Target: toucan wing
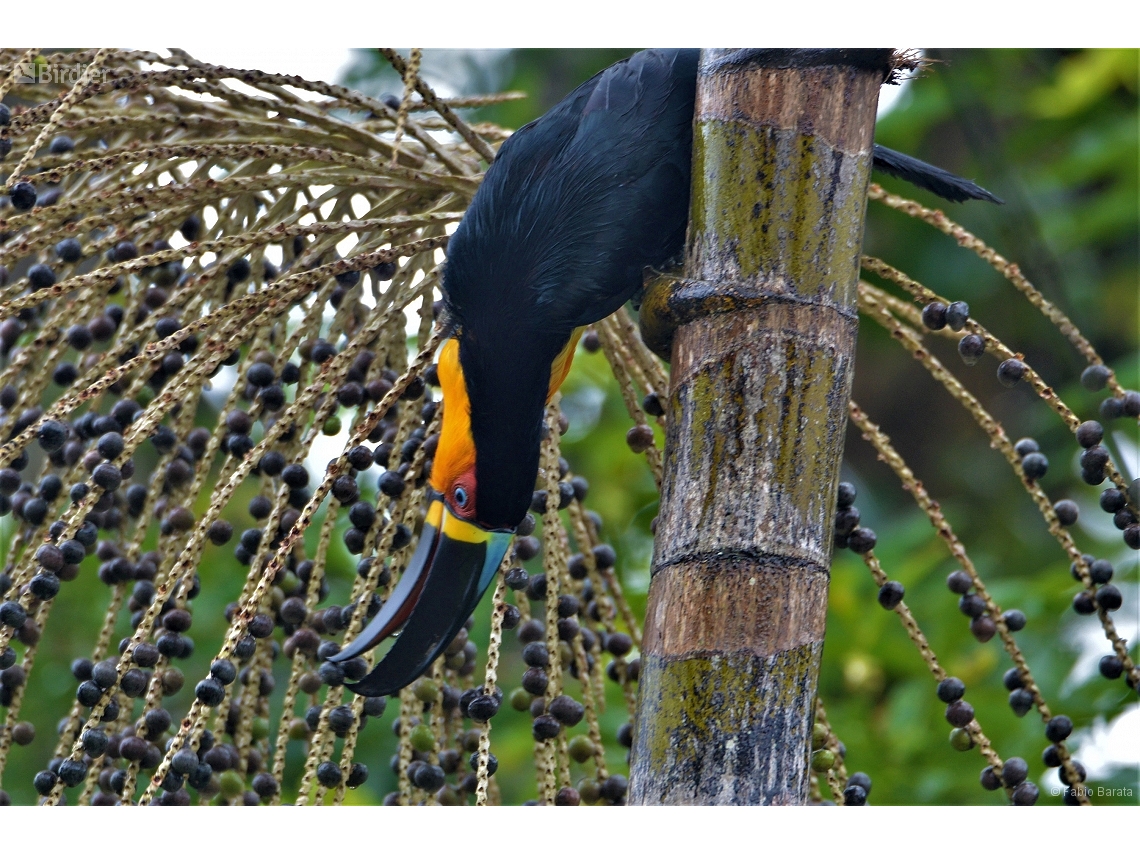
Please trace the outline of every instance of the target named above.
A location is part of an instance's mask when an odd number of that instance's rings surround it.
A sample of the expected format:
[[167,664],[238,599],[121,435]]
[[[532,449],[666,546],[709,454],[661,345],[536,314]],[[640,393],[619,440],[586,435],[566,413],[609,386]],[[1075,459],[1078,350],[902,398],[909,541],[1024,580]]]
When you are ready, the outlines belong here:
[[613,312],[639,288],[644,267],[660,265],[682,250],[688,209],[693,107],[698,50],[643,51],[593,77],[547,115],[520,130],[504,144],[449,246],[444,292],[456,321],[467,329],[489,315],[505,326],[523,325],[567,337],[573,328],[597,321]]

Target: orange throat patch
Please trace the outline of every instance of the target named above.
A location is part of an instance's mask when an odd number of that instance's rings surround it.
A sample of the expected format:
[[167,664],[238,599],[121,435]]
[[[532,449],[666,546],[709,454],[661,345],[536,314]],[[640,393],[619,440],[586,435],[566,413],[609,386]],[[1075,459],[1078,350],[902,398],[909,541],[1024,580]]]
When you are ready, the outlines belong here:
[[440,493],[445,493],[458,477],[475,466],[475,450],[470,421],[470,404],[459,358],[459,344],[457,338],[451,338],[444,345],[440,354],[438,371],[443,397],[443,413],[439,444],[433,461],[430,482],[433,489]]
[[[456,480],[475,467],[476,454],[470,420],[470,403],[459,355],[459,341],[453,337],[444,344],[438,362],[438,373],[443,396],[443,415],[439,442],[432,466],[430,481],[433,490],[446,495]],[[548,403],[569,373],[576,347],[584,328],[577,328],[552,364],[547,397]]]

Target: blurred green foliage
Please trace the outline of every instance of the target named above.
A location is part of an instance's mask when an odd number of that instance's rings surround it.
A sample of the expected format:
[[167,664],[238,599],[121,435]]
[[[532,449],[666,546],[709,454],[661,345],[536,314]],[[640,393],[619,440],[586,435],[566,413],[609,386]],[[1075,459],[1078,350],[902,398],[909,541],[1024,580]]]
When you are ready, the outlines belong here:
[[[932,64],[878,123],[877,141],[971,177],[1006,200],[1006,206],[947,206],[922,191],[888,179],[883,186],[944,210],[1012,261],[1079,326],[1130,389],[1140,384],[1137,340],[1140,212],[1137,91],[1139,51],[975,50],[931,53]],[[1079,732],[1139,708],[1123,680],[1107,681],[1096,674],[1095,661],[1110,650],[1093,617],[1077,617],[1069,606],[1079,587],[1069,575],[1068,562],[1012,473],[965,411],[872,322],[861,327],[853,398],[887,433],[947,514],[998,603],[1029,616],[1018,640],[1052,710],[1071,716]],[[874,582],[856,555],[836,554],[820,688],[836,733],[847,744],[847,769],[871,774],[877,804],[999,804],[1005,797],[979,787],[980,755],[953,750],[934,682],[895,616],[876,605]],[[944,546],[870,446],[852,431],[843,476],[858,485],[863,524],[876,530],[883,569],[906,586],[908,602],[947,671],[963,679],[983,728],[1002,757],[1023,756],[1042,789],[1041,803],[1056,804],[1056,773],[1042,766],[1043,725],[1035,713],[1017,719],[1008,707],[1000,676],[1011,664],[996,640],[979,645],[943,581],[955,566]],[[1082,418],[1095,418],[1102,395],[1086,392],[1077,382],[1083,364],[1056,330],[987,265],[926,225],[871,202],[864,247],[948,298],[968,301],[972,314],[1029,361]],[[647,466],[624,445],[629,420],[603,355],[580,352],[562,393],[571,424],[562,452],[591,485],[589,504],[605,518],[603,536],[619,550],[618,569],[636,610],[644,610],[657,497]],[[1034,436],[1052,461],[1043,485],[1052,499],[1074,498],[1083,512],[1074,532],[1080,548],[1114,561],[1126,604],[1116,615],[1125,638],[1137,635],[1137,561],[1096,504],[1100,489],[1081,483],[1076,462],[1079,447],[1063,424],[1025,388],[1006,389],[996,382],[992,357],[965,369],[950,343],[935,340],[930,347],[1003,423],[1010,437]],[[629,51],[521,51],[479,53],[427,51],[424,69],[448,68],[453,92],[523,89],[533,97],[476,112],[471,118],[516,127],[537,116],[580,82]],[[70,632],[46,632],[21,718],[41,723],[68,704],[76,685],[66,667],[72,658],[88,655],[110,593],[91,573],[83,573],[56,605],[51,623]],[[234,562],[231,547],[207,547],[193,633],[203,641],[183,667],[189,681],[204,673],[224,629],[223,608],[239,593],[245,570]],[[504,704],[491,734],[505,804],[535,797],[529,715]],[[393,709],[362,732],[356,756],[372,768],[368,783],[348,796],[348,803],[376,803],[396,784],[387,764],[394,748]],[[29,780],[49,760],[55,734],[42,732],[30,747],[14,748],[3,784],[18,805],[35,802]],[[346,82],[371,94],[401,91],[381,58],[362,52]],[[603,725],[611,771],[627,773],[614,735],[627,716],[621,694],[610,682]],[[1136,423],[1127,420],[1106,425],[1115,435],[1114,458],[1140,476]],[[344,602],[356,564],[335,536],[330,567],[331,602]],[[1096,770],[1089,783],[1132,787],[1132,797],[1092,800],[1136,804],[1140,781],[1135,764]],[[508,697],[524,670],[518,643],[507,637],[499,672]],[[250,524],[241,494],[226,512],[238,531]],[[489,596],[478,611],[474,639],[487,639]],[[192,694],[185,690],[166,704],[178,720]],[[283,656],[275,667],[279,686],[288,679]],[[303,762],[296,742],[290,768]],[[279,691],[270,718],[279,715]]]
[[[971,177],[1003,198],[1006,205],[951,205],[901,182],[881,178],[884,187],[945,211],[1010,259],[1079,326],[1129,389],[1140,383],[1137,345],[1140,212],[1136,50],[976,50],[928,52],[932,62],[877,125],[876,141]],[[1094,662],[1111,649],[1092,618],[1077,617],[1069,606],[1079,587],[1068,573],[1068,562],[1013,473],[966,412],[872,322],[861,324],[854,397],[884,430],[942,506],[1000,605],[1025,611],[1030,623],[1017,637],[1053,712],[1070,715],[1079,730],[1139,709],[1125,684],[1101,679]],[[976,751],[955,752],[931,676],[894,615],[877,606],[872,578],[853,554],[844,551],[835,557],[821,688],[835,730],[848,747],[848,768],[872,775],[874,803],[1000,804],[1003,794],[986,792],[976,783],[984,763]],[[864,524],[877,530],[884,569],[907,587],[908,602],[948,671],[964,680],[983,727],[1002,757],[1023,756],[1042,789],[1042,803],[1058,803],[1040,756],[1047,743],[1036,713],[1017,719],[1009,708],[1000,676],[1011,664],[997,641],[979,645],[943,580],[956,566],[920,511],[867,444],[852,430],[843,474],[858,485]],[[936,230],[871,202],[864,247],[951,300],[966,300],[973,315],[1033,365],[1083,419],[1096,417],[1100,399],[1077,383],[1083,362],[1056,330],[989,266]],[[581,354],[564,390],[572,425],[564,453],[592,483],[590,502],[605,517],[609,537],[619,549],[621,572],[640,607],[647,589],[655,495],[649,474],[622,441],[629,422],[602,357]],[[938,340],[930,346],[1015,437],[1033,435],[1052,461],[1044,486],[1052,499],[1074,498],[1083,512],[1074,534],[1081,548],[1114,561],[1126,605],[1116,614],[1125,638],[1137,633],[1137,561],[1096,504],[1100,489],[1081,483],[1076,462],[1079,447],[1063,424],[1026,387],[1007,389],[996,382],[992,357],[966,369],[950,343]],[[498,89],[528,91],[533,97],[478,111],[476,118],[515,128],[539,115],[573,87],[629,51],[520,50],[488,58],[463,92],[473,92],[497,77]],[[1108,425],[1119,438],[1114,451],[1132,478],[1140,474],[1135,423]],[[1089,781],[1132,787],[1133,798],[1093,800],[1135,803],[1140,784],[1135,764],[1095,770]],[[529,734],[495,732],[496,751],[522,755]],[[363,54],[353,85],[366,87],[381,63]],[[428,51],[424,69],[456,67],[457,59]],[[400,91],[394,76],[376,90]]]
[[[1005,206],[951,206],[907,185],[885,179],[884,186],[947,212],[1020,265],[1030,279],[1084,331],[1129,389],[1140,383],[1137,361],[1138,229],[1137,51],[994,51],[942,52],[878,125],[876,140],[975,179],[1007,200]],[[1123,681],[1107,682],[1087,664],[1110,650],[1091,618],[1079,618],[1068,606],[1079,587],[1068,574],[1068,562],[1014,476],[967,414],[873,323],[862,324],[854,397],[888,434],[945,509],[1000,605],[1025,611],[1030,625],[1017,637],[1052,710],[1071,716],[1079,730],[1137,707]],[[954,751],[933,680],[894,616],[876,605],[874,584],[860,561],[847,551],[836,556],[821,688],[835,729],[848,748],[848,768],[870,773],[875,804],[996,804],[1004,799],[976,783],[984,763],[976,752]],[[883,567],[908,588],[907,600],[947,670],[963,679],[983,727],[1002,757],[1023,756],[1042,787],[1042,803],[1058,803],[1040,756],[1046,744],[1036,713],[1017,719],[1009,708],[1000,676],[1011,664],[997,642],[977,643],[943,580],[956,566],[926,521],[867,444],[852,431],[844,474],[860,486],[864,522],[878,531]],[[945,296],[970,302],[972,313],[1040,371],[1082,418],[1095,418],[1099,398],[1076,383],[1084,364],[1050,324],[986,264],[925,225],[872,203],[864,251],[884,258]],[[604,518],[636,607],[645,605],[656,498],[646,467],[624,445],[627,415],[602,356],[581,354],[564,391],[572,426],[564,453],[591,482],[591,504]],[[1076,535],[1082,548],[1113,561],[1127,601],[1118,615],[1125,637],[1136,637],[1137,563],[1095,504],[1100,490],[1080,482],[1075,461],[1080,448],[1059,420],[1025,388],[1006,389],[995,381],[993,359],[965,370],[950,344],[931,345],[1014,436],[1033,435],[1054,462],[1045,484],[1051,498],[1076,498],[1084,514]],[[507,74],[500,88],[536,92],[538,96],[481,111],[480,118],[515,128],[539,115],[579,82],[619,58],[622,52],[525,50],[499,60]],[[526,760],[531,742],[526,726],[503,727],[496,719],[495,749],[503,760]],[[1100,771],[1090,782],[1132,787],[1133,798],[1096,799],[1135,804],[1140,783],[1135,765]],[[1115,423],[1132,477],[1139,475],[1135,424]],[[526,793],[533,784],[508,786],[508,775],[499,773],[503,789]],[[503,763],[526,781],[530,766]],[[522,666],[508,658],[502,674],[520,674]],[[1086,647],[1084,670],[1073,671]]]
[[[877,125],[876,140],[975,179],[1006,200],[1005,206],[948,205],[898,182],[881,181],[889,189],[943,210],[1011,260],[1081,329],[1129,389],[1140,383],[1137,342],[1140,263],[1140,193],[1138,187],[1137,51],[976,50],[929,53],[935,62]],[[886,432],[942,507],[1000,606],[1024,610],[1030,622],[1017,637],[1052,712],[1070,715],[1079,731],[1069,742],[1078,749],[1092,724],[1130,712],[1131,729],[1113,742],[1124,763],[1090,769],[1090,781],[1131,788],[1131,797],[1092,800],[1137,804],[1137,697],[1122,682],[1102,679],[1094,663],[1111,650],[1095,618],[1075,615],[1070,600],[1081,587],[1069,576],[1067,560],[1009,467],[962,408],[872,322],[861,326],[853,397]],[[933,682],[893,616],[878,607],[863,563],[847,552],[835,560],[821,687],[835,727],[849,748],[848,765],[871,773],[877,803],[1001,803],[1002,795],[982,791],[976,778],[985,764],[976,752],[953,751]],[[1035,712],[1017,719],[1008,707],[1000,675],[1012,664],[997,642],[976,643],[943,580],[957,566],[872,448],[851,431],[844,472],[861,487],[862,520],[877,531],[883,568],[907,587],[907,600],[947,670],[967,682],[967,697],[1000,755],[1025,757],[1045,803],[1058,803],[1056,771],[1043,768],[1044,730]],[[951,300],[966,300],[973,315],[1036,368],[1082,420],[1097,418],[1101,398],[1077,383],[1084,363],[1063,337],[998,274],[945,236],[899,213],[871,202],[864,247]],[[992,357],[966,369],[949,342],[937,340],[929,347],[1001,421],[1011,439],[1032,435],[1050,458],[1050,471],[1041,483],[1051,499],[1074,498],[1082,509],[1073,537],[1082,550],[1113,561],[1126,603],[1115,615],[1120,633],[1134,643],[1137,631],[1137,559],[1096,503],[1102,487],[1087,486],[1079,478],[1079,446],[1061,421],[1023,385],[1009,390],[996,382]],[[1106,424],[1115,458],[1129,480],[1140,475],[1136,422],[1126,419]]]
[[[878,124],[876,141],[971,177],[1006,200],[1005,206],[949,204],[899,181],[880,180],[887,188],[944,210],[1011,260],[1079,326],[1129,389],[1140,383],[1137,336],[1140,271],[1140,212],[1137,91],[1139,51],[978,50],[928,53],[933,61]],[[1135,692],[1096,673],[1095,661],[1111,650],[1094,617],[1078,617],[1069,606],[1079,587],[1068,574],[1068,562],[1013,473],[966,412],[871,321],[861,327],[854,397],[887,433],[944,509],[1000,605],[1025,611],[1030,623],[1017,637],[1052,710],[1070,716],[1079,730],[1137,710]],[[1005,798],[977,785],[983,762],[977,752],[954,751],[933,680],[895,617],[876,605],[874,584],[861,561],[845,551],[835,558],[821,688],[835,729],[848,748],[848,768],[872,775],[875,804],[998,804]],[[1012,664],[996,640],[979,644],[943,580],[956,566],[928,522],[867,443],[852,430],[843,474],[859,486],[864,523],[877,530],[884,569],[908,588],[907,600],[947,669],[964,680],[980,721],[1002,757],[1023,756],[1042,789],[1041,803],[1058,803],[1056,772],[1042,766],[1043,725],[1035,713],[1018,719],[1009,708],[1000,675]],[[1077,381],[1084,364],[1059,333],[994,270],[941,233],[874,202],[869,207],[865,248],[952,300],[966,300],[977,318],[1029,361],[1082,418],[1096,418],[1101,395],[1085,391]],[[1026,389],[998,385],[992,357],[966,369],[950,343],[938,339],[930,346],[1002,422],[1011,438],[1034,435],[1052,461],[1043,485],[1052,499],[1075,498],[1083,512],[1075,533],[1080,548],[1114,561],[1126,605],[1115,615],[1126,639],[1137,635],[1137,560],[1096,504],[1100,489],[1081,482],[1076,461],[1080,449],[1061,421]],[[566,388],[567,408],[607,395],[588,434],[574,420],[566,455],[592,482],[591,502],[606,518],[629,587],[643,593],[648,579],[648,525],[656,511],[651,481],[633,479],[623,435],[629,420],[599,358],[581,355]],[[520,101],[483,111],[480,117],[517,127],[550,106],[549,84],[534,84],[546,68],[561,82],[568,67],[582,72],[557,91],[564,92],[616,58],[608,51],[517,51],[501,88],[543,92],[540,102]],[[1125,420],[1107,426],[1120,437],[1113,453],[1132,478],[1140,475],[1136,423]],[[1095,800],[1137,804],[1138,769],[1134,763],[1095,771],[1089,781],[1132,787],[1132,798]],[[1116,749],[1129,754],[1128,738],[1119,735]]]

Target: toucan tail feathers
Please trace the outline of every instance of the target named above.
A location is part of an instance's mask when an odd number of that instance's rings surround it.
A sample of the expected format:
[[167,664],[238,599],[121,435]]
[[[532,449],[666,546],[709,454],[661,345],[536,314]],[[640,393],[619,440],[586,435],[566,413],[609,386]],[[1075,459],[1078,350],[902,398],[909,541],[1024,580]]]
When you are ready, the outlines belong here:
[[1003,200],[971,181],[903,153],[875,144],[873,151],[873,169],[904,180],[950,201],[959,202],[975,199],[987,201],[997,204],[1004,204]]

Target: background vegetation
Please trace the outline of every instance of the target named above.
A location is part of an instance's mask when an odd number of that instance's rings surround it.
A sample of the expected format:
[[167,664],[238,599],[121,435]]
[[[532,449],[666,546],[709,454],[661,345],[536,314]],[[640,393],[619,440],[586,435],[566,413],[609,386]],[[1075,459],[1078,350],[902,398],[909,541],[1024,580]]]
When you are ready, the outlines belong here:
[[[1138,51],[981,50],[930,53],[935,62],[878,124],[877,141],[973,178],[1006,200],[1006,206],[958,205],[948,213],[1007,257],[1078,325],[1129,390],[1140,385],[1138,286],[1140,279]],[[1095,662],[1110,649],[1093,617],[1076,616],[1070,603],[1080,587],[1028,496],[967,414],[880,327],[862,322],[853,398],[887,434],[943,508],[998,602],[1029,617],[1018,639],[1047,700],[1078,727],[1071,746],[1092,745],[1094,733],[1117,724],[1113,758],[1095,763],[1083,753],[1092,784],[1131,788],[1132,797],[1093,798],[1094,802],[1136,803],[1140,785],[1140,711],[1134,690],[1098,675]],[[847,769],[867,772],[875,783],[870,801],[881,804],[998,804],[1005,798],[978,786],[981,757],[952,749],[934,682],[895,617],[877,605],[874,583],[857,556],[842,550],[835,559],[821,689],[835,732],[847,747]],[[870,446],[851,430],[844,476],[858,487],[863,523],[876,531],[883,568],[906,586],[908,602],[948,671],[964,680],[979,719],[1002,756],[1024,756],[1047,804],[1057,771],[1044,769],[1042,722],[1032,714],[1019,719],[1009,708],[1001,674],[1011,665],[996,642],[978,643],[943,580],[956,565],[923,516]],[[1082,419],[1096,418],[1102,396],[1077,383],[1084,363],[1055,329],[990,267],[930,227],[871,202],[864,248],[949,298],[967,301],[975,317],[1032,364]],[[562,403],[572,425],[561,446],[573,469],[591,482],[590,504],[604,519],[604,537],[618,549],[620,577],[636,609],[644,609],[657,495],[643,459],[630,453],[623,439],[630,421],[602,354],[579,353]],[[1112,561],[1125,602],[1115,619],[1133,647],[1139,626],[1137,559],[1096,504],[1101,488],[1082,483],[1076,461],[1080,450],[1068,429],[1023,384],[1010,390],[996,382],[992,358],[964,370],[951,342],[934,340],[929,346],[1001,421],[1010,437],[1033,436],[1052,463],[1043,485],[1051,499],[1073,498],[1082,510],[1074,534],[1081,549]],[[88,604],[105,599],[104,587],[88,573],[58,602],[52,622],[72,631],[46,633],[22,717],[36,722],[44,735],[12,755],[3,783],[16,804],[34,801],[30,779],[51,757],[50,717],[68,706],[76,688],[67,663],[88,653],[102,615]],[[465,91],[485,90],[489,82],[532,93],[530,98],[481,109],[468,119],[516,127],[541,113],[579,82],[629,52],[520,50],[480,58]],[[529,716],[503,705],[491,736],[504,803],[535,797]],[[389,715],[362,732],[356,755],[374,770],[367,783],[347,796],[351,803],[379,802],[396,784],[386,761],[395,749]],[[240,591],[246,568],[218,562],[195,605],[195,634],[214,640],[224,633],[223,611]],[[1134,419],[1105,422],[1114,456],[1130,481],[1140,475],[1140,445]],[[345,82],[373,96],[401,90],[382,58],[364,54]],[[603,726],[612,771],[625,772],[615,733],[626,720],[620,691],[610,682]],[[508,694],[524,670],[517,643],[508,638],[500,671]],[[350,579],[355,563],[336,537],[329,571]],[[204,643],[183,666],[187,674],[205,673],[216,648]],[[884,180],[884,186],[935,207],[944,205],[906,185]],[[472,637],[486,639],[490,597],[480,608]],[[277,680],[287,680],[288,661],[277,661]]]
[[[885,188],[941,209],[1011,260],[1078,325],[1128,389],[1140,384],[1140,202],[1137,94],[1139,52],[1133,50],[975,50],[928,52],[932,67],[906,86],[897,104],[877,123],[876,141],[974,179],[1006,200],[1004,206],[947,204],[898,180],[876,177]],[[1099,750],[1082,755],[1098,784],[1132,787],[1131,805],[1140,793],[1140,708],[1126,684],[1101,678],[1095,662],[1110,650],[1094,618],[1075,615],[1070,603],[1080,587],[1030,499],[966,412],[874,323],[862,321],[853,397],[887,434],[945,511],[999,602],[1025,611],[1030,621],[1018,638],[1053,710],[1071,717],[1086,741],[1115,722],[1115,762],[1090,762]],[[848,769],[868,771],[874,782],[873,802],[898,804],[995,803],[1002,799],[976,783],[983,764],[976,752],[956,752],[929,674],[895,618],[876,604],[872,579],[856,556],[837,552],[821,688],[835,731],[848,747]],[[978,644],[943,580],[957,566],[907,493],[856,430],[850,429],[844,477],[858,486],[863,523],[876,529],[884,570],[905,584],[912,607],[948,671],[962,678],[986,732],[1004,755],[1025,757],[1042,789],[1042,803],[1058,803],[1056,771],[1042,766],[1042,724],[1031,715],[1019,719],[1010,710],[1000,676],[1011,665],[996,641]],[[1086,391],[1077,381],[1085,363],[1050,324],[986,264],[926,225],[871,202],[864,251],[887,261],[950,299],[968,301],[973,315],[1037,369],[1083,419],[1097,418],[1102,395]],[[579,357],[567,388],[566,409],[604,399],[592,431],[575,418],[564,448],[573,466],[591,479],[593,502],[617,536],[628,591],[646,592],[655,498],[651,482],[621,441],[627,417],[601,357]],[[1079,447],[1068,430],[1023,384],[1010,390],[995,381],[996,361],[988,359],[958,374],[1015,439],[1032,435],[1051,459],[1046,489],[1051,499],[1073,498],[1083,511],[1074,536],[1083,550],[1114,562],[1125,604],[1115,617],[1134,652],[1138,628],[1137,559],[1096,503],[1102,487],[1089,487],[1079,478]],[[484,117],[514,128],[540,114],[574,85],[629,52],[519,50],[499,59],[503,87],[538,95],[483,110]],[[1105,423],[1129,480],[1140,476],[1136,422],[1126,419]],[[951,341],[929,344],[948,367],[962,367]]]

